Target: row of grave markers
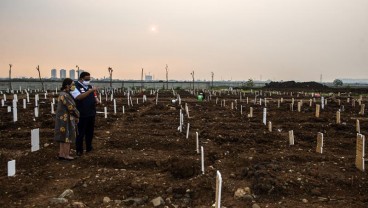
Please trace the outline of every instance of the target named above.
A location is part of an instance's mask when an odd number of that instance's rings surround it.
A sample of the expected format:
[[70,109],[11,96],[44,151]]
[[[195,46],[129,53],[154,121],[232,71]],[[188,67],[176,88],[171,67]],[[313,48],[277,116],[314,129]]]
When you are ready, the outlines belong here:
[[[31,130],[31,152],[34,152],[39,150],[40,148],[40,138],[39,129],[35,129]],[[10,160],[12,161],[8,161],[8,177],[15,176],[16,172],[16,160]]]
[[[220,171],[216,171],[216,190],[215,207],[217,208],[221,208],[221,202],[222,182],[222,177]],[[201,166],[201,171],[202,175],[205,174],[204,152],[204,147],[199,145],[199,136],[198,132],[195,132],[195,138],[196,142],[195,153],[200,154]],[[184,116],[181,108],[179,111],[179,124],[178,131],[182,132],[184,123]],[[190,138],[189,137],[190,128],[190,124],[188,121],[186,131],[186,139]],[[185,103],[185,110],[188,117],[189,118],[190,118],[189,113],[189,109],[187,103]]]
[[[360,133],[360,123],[358,119],[356,121],[357,140],[356,141],[357,146],[356,149],[356,160],[355,164],[358,169],[362,171],[366,170],[364,165],[365,160],[365,148],[364,150],[365,144],[365,136],[361,134]],[[320,133],[317,133],[317,141],[316,152],[323,154],[323,133],[318,132]],[[267,108],[263,108],[263,117],[262,122],[264,125],[268,124],[268,128],[269,132],[272,132],[272,124],[270,120],[267,124]],[[322,105],[317,104],[316,105],[316,117],[319,117],[321,105],[324,108],[324,104],[326,104],[327,102],[322,96],[321,100],[321,104]],[[287,133],[289,133],[289,144],[291,147],[295,143],[293,130],[291,130]],[[336,122],[337,124],[341,124],[341,115],[340,108],[336,113]],[[359,102],[361,109],[359,113],[360,115],[364,115],[365,104],[363,104]],[[254,108],[250,107],[250,112],[247,117],[253,117],[253,109]],[[302,105],[302,102],[298,102],[298,110],[300,113],[300,109]],[[221,100],[221,107],[226,105],[225,104],[225,100]],[[241,104],[240,112],[241,110],[241,116],[243,113],[243,107]],[[233,111],[233,104],[232,102],[231,108]],[[217,99],[216,97],[216,105],[217,103],[218,97]],[[280,102],[280,100],[279,99],[278,106]],[[360,96],[360,101],[362,100]]]

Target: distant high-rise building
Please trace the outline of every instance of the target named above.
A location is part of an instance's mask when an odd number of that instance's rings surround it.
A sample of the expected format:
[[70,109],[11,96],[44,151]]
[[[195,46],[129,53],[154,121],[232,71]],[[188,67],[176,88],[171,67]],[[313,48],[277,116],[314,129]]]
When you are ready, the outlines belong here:
[[69,70],[69,78],[73,80],[75,80],[75,72],[77,72],[73,69]]
[[56,69],[52,69],[51,72],[51,79],[56,79],[57,77],[57,70]]
[[65,79],[66,77],[66,70],[65,69],[61,69],[60,72],[60,79]]
[[145,75],[145,81],[152,81],[153,79],[153,75],[148,74],[150,75]]

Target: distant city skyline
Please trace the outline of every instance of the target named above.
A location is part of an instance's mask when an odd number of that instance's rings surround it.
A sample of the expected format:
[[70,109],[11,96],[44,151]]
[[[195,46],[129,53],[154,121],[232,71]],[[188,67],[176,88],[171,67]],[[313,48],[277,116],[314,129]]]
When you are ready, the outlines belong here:
[[342,77],[358,79],[368,78],[368,0],[236,0],[228,1],[214,0],[188,1],[169,0],[112,0],[108,1],[98,0],[60,0],[0,0],[0,77],[8,77],[9,64],[13,64],[12,77],[39,77],[35,68],[39,65],[43,77],[50,76],[50,69],[76,69],[76,65],[89,71],[96,78],[109,77],[108,67],[113,67],[113,79],[141,79],[141,68],[155,75],[155,80],[166,80],[166,63],[169,67],[169,80],[191,80],[190,72],[195,71],[195,79],[210,80],[213,71],[215,80],[246,80],[250,78],[257,80],[283,80],[318,81],[323,74],[323,81],[330,81]]

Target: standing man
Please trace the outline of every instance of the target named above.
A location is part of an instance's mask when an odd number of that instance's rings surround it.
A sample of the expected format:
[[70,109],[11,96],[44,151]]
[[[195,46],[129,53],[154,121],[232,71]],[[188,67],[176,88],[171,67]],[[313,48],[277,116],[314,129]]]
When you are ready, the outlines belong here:
[[96,112],[96,106],[99,102],[96,93],[97,88],[90,85],[90,73],[86,72],[82,72],[80,75],[79,80],[75,82],[76,89],[71,92],[72,95],[76,101],[77,107],[80,113],[80,117],[78,125],[78,134],[76,140],[76,154],[81,157],[83,153],[83,141],[85,136],[86,148],[86,152],[89,152],[93,150],[92,143],[94,132],[94,128]]

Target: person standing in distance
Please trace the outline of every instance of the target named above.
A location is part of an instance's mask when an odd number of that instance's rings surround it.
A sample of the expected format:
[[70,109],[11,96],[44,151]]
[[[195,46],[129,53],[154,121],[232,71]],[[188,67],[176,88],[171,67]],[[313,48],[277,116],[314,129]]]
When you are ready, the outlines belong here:
[[97,88],[90,85],[90,73],[86,72],[82,72],[80,75],[79,80],[75,82],[76,89],[71,93],[76,101],[77,107],[80,113],[80,117],[78,125],[78,133],[76,140],[76,154],[81,157],[83,153],[83,147],[84,139],[85,137],[86,148],[86,152],[89,152],[93,150],[92,143],[93,138],[94,134],[94,130],[96,111],[96,106],[99,102],[96,93]]

